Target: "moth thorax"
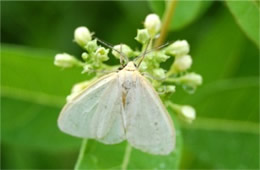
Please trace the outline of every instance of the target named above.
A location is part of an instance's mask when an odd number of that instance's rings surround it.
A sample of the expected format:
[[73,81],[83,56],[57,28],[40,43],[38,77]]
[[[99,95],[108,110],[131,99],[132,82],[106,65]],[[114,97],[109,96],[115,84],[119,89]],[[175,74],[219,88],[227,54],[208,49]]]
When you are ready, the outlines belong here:
[[136,69],[136,67],[134,63],[133,62],[129,62],[125,67],[124,70],[129,71],[135,71]]

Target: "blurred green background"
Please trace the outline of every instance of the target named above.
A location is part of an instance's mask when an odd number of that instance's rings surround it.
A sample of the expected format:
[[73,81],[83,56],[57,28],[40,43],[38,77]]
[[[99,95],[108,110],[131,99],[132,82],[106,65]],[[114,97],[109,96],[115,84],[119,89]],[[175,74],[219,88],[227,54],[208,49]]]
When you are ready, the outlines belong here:
[[[81,75],[79,69],[64,70],[53,66],[53,60],[56,53],[65,52],[79,56],[83,52],[73,41],[73,30],[79,26],[87,26],[98,37],[112,44],[126,43],[134,48],[139,46],[134,39],[138,28],[142,28],[142,22],[147,14],[154,12],[162,16],[165,6],[164,1],[116,1],[106,2],[96,1],[32,2],[15,2],[1,1],[1,169],[70,169],[74,167],[80,146],[81,140],[64,134],[57,129],[57,117],[73,84],[86,79],[87,75]],[[188,169],[259,169],[259,1],[179,1],[177,5],[167,40],[186,39],[190,44],[194,63],[191,70],[201,74],[204,80],[203,85],[192,95],[185,93],[180,86],[173,98],[175,103],[193,105],[197,111],[197,118],[193,124],[186,124],[176,120],[178,139],[178,148],[174,154],[167,157],[153,157],[134,150],[128,168],[167,169],[183,168]],[[125,147],[125,143],[111,146],[103,145],[93,141],[89,141],[83,168],[118,168],[122,162]],[[116,62],[113,58],[111,63]]]

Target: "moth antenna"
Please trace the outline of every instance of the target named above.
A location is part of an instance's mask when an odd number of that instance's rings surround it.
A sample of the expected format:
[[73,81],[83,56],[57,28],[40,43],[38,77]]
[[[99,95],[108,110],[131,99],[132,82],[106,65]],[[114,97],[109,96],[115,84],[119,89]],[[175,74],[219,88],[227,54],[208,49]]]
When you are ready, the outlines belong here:
[[[144,58],[147,53],[148,45],[149,47],[151,39],[149,39],[146,47],[145,48],[144,52],[142,52],[144,53],[140,55],[140,57],[142,57],[140,61],[137,65],[137,68],[139,68],[139,67],[142,62]],[[139,55],[138,57],[136,58],[139,58]]]
[[149,53],[160,49],[165,47],[171,43],[169,42],[168,42],[164,44],[149,50],[144,53],[140,55],[135,58],[135,62],[137,60],[144,55],[149,54]]
[[127,59],[126,55],[124,55],[122,51],[121,52],[121,48],[120,51],[116,49],[110,44],[101,40],[95,36],[92,37],[96,37],[94,38],[98,40],[97,41],[105,46],[106,46],[111,49],[115,51],[120,54],[120,62],[122,65],[121,56],[125,57],[123,58],[127,60],[125,61],[128,61],[128,57]]
[[147,51],[146,54],[147,54],[154,51],[158,50],[165,47],[170,44],[170,42],[166,42],[165,44],[159,46]]
[[[120,55],[120,59],[120,63],[123,67],[123,58],[122,57],[124,56]],[[120,54],[122,53],[122,44],[120,44]]]

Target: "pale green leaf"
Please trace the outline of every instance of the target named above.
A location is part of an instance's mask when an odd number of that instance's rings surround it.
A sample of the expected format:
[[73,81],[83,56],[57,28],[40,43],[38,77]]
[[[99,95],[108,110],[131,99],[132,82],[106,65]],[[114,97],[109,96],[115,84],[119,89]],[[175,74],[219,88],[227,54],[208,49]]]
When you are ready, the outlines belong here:
[[260,17],[259,19],[260,13],[259,7],[258,5],[255,1],[251,0],[246,1],[234,1],[226,0],[226,2],[227,6],[233,15],[235,19],[238,24],[249,38],[250,39],[259,47],[259,35],[260,29],[259,25]]

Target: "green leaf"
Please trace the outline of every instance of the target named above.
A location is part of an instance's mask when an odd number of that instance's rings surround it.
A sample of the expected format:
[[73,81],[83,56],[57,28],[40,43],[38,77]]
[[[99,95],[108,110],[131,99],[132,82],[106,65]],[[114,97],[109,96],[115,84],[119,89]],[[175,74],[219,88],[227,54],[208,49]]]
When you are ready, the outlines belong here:
[[[209,1],[198,0],[194,1],[177,1],[177,3],[172,19],[169,30],[179,30],[187,26],[203,15],[210,6],[212,3],[212,1]],[[150,6],[154,12],[160,15],[162,19],[165,9],[165,7],[166,1],[156,1],[150,0],[152,1],[149,1]]]
[[181,154],[182,145],[181,132],[178,125],[175,120],[176,137],[177,141],[176,142],[176,148],[174,152],[167,156],[158,156],[145,153],[140,151],[133,148],[128,144],[126,142],[115,145],[105,145],[101,143],[97,142],[93,140],[83,141],[81,150],[81,154],[79,156],[77,164],[75,169],[177,169],[179,166]]
[[[245,36],[235,22],[227,9],[223,8],[219,8],[214,17],[206,18],[199,24],[188,29],[192,32],[191,43],[191,56],[195,58],[192,70],[203,75],[203,85],[197,89],[196,93],[187,97],[178,89],[172,99],[176,102],[186,104],[190,104],[196,108],[197,113],[197,117],[193,124],[182,124],[183,140],[184,151],[181,166],[184,169],[259,169],[259,94],[259,63],[258,50]],[[207,23],[207,27],[205,27],[204,23]],[[185,29],[185,34],[189,31]],[[232,40],[232,44],[231,42],[225,40]]]
[[[184,154],[185,161],[183,161],[182,169],[259,169],[259,134],[246,133],[234,132],[230,132],[223,130],[219,130],[217,129],[213,131],[212,129],[208,130],[204,129],[192,129],[188,128],[190,129],[184,130],[184,134],[185,140],[184,144],[187,145],[186,150]],[[212,123],[210,120],[207,124]],[[220,124],[217,126],[221,126],[224,124]],[[214,123],[218,123],[217,121]]]
[[53,59],[56,52],[49,51],[37,50],[16,46],[2,45],[1,54],[2,63],[1,64],[2,77],[1,86],[1,101],[2,107],[1,111],[2,123],[2,141],[6,143],[18,145],[31,148],[55,151],[66,150],[70,150],[79,147],[80,140],[64,134],[57,129],[57,118],[60,111],[61,107],[65,102],[65,97],[70,91],[73,84],[84,79],[84,77],[79,74],[81,70],[71,70],[70,72],[56,68],[53,64]]
[[36,150],[32,148],[19,146],[8,144],[6,142],[1,144],[1,169],[55,169],[72,169],[75,162],[75,160],[77,156],[77,151],[72,151],[52,152],[48,151],[48,152],[41,150]]
[[245,33],[249,38],[251,40],[259,47],[259,20],[260,12],[257,2],[251,0],[247,1],[234,1],[226,0],[227,7],[228,7],[235,19],[238,24]]
[[192,101],[196,107],[199,114],[198,117],[193,124],[189,126],[185,125],[184,136],[184,145],[186,146],[184,156],[186,164],[182,168],[188,169],[192,168],[196,169],[203,168],[207,169],[211,168],[216,169],[259,169],[259,113],[259,98],[257,94],[259,94],[259,78],[255,78],[245,78],[215,82],[204,87]]

